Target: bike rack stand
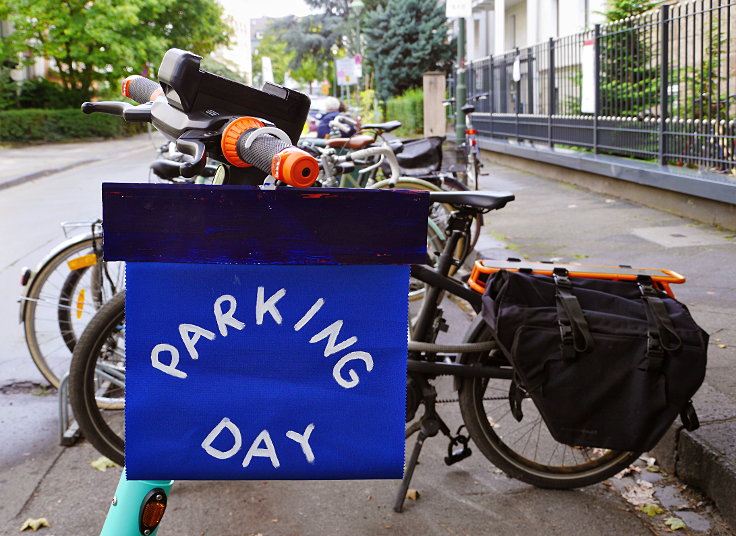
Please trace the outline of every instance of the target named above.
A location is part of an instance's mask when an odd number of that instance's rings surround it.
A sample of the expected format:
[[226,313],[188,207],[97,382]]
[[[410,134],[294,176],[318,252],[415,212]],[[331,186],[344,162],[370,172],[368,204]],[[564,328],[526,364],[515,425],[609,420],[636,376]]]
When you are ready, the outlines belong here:
[[60,427],[59,434],[60,446],[71,446],[75,444],[81,436],[78,424],[71,414],[69,405],[68,390],[68,385],[69,373],[67,372],[61,380],[59,385],[58,396],[59,418]]

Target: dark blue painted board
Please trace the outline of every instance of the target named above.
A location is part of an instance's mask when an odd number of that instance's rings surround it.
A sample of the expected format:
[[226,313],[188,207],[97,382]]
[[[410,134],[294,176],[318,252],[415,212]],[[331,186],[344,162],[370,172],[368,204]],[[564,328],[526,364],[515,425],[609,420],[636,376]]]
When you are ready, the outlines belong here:
[[332,189],[323,188],[262,190],[258,187],[240,186],[127,184],[105,183],[103,187],[104,256],[108,260],[242,264],[416,264],[426,261],[426,239],[429,198],[427,191]]

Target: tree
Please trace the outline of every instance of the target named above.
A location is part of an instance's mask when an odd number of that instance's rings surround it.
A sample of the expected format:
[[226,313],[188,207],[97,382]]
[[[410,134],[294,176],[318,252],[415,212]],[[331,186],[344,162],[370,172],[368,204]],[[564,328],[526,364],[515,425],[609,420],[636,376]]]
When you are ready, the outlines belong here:
[[389,0],[385,8],[380,7],[368,15],[362,31],[367,35],[366,46],[366,58],[375,70],[375,85],[380,99],[385,99],[402,93],[407,89],[421,87],[423,74],[427,71],[440,69],[446,70],[453,58],[454,48],[448,37],[444,9],[434,0]]
[[56,76],[66,90],[92,93],[96,83],[106,82],[116,85],[124,76],[142,71],[147,67],[157,67],[165,51],[172,47],[184,48],[202,55],[209,53],[215,46],[228,42],[229,28],[222,20],[222,8],[213,0],[189,0],[185,2],[168,0],[0,0],[0,15],[12,23],[15,29],[5,41],[5,53],[22,54],[26,62],[38,57],[48,58],[52,61]]
[[659,3],[655,0],[609,0],[609,8],[604,14],[609,23],[602,30],[600,40],[600,115],[609,116],[632,116],[648,112],[660,103],[660,82],[659,69],[651,63],[651,53],[647,32],[651,32],[651,26],[644,26],[644,20],[635,17],[652,10]]
[[263,58],[267,57],[271,59],[274,81],[280,85],[284,82],[286,74],[289,70],[291,62],[294,56],[294,52],[290,50],[287,51],[287,44],[276,34],[272,32],[267,28],[254,53],[253,58],[253,70],[254,80],[258,75],[262,75],[262,62]]
[[304,64],[311,65],[310,71],[314,72],[318,78],[329,78],[333,72],[333,63],[335,58],[345,46],[346,25],[345,20],[337,16],[328,14],[319,14],[298,18],[291,16],[276,20],[271,28],[275,35],[287,45],[287,50],[294,53],[289,64],[289,69],[294,72],[299,72]]

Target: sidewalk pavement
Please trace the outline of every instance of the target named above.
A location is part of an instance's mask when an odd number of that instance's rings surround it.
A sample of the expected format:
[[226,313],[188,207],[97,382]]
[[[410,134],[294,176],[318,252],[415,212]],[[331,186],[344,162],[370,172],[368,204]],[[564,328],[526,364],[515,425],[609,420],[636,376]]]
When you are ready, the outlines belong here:
[[151,134],[142,134],[128,138],[112,140],[89,141],[26,146],[17,148],[4,148],[0,146],[0,190],[32,180],[42,178],[52,174],[135,150],[150,149],[152,161],[155,157],[156,149],[164,142],[164,138],[158,131]]
[[[706,383],[694,399],[702,427],[692,433],[675,426],[654,451],[662,467],[677,474],[683,481],[703,490],[715,502],[724,518],[736,529],[736,291],[736,245],[734,235],[672,215],[556,182],[544,180],[523,172],[493,164],[484,156],[486,163],[481,181],[482,189],[513,191],[517,199],[502,210],[487,215],[483,234],[477,248],[479,257],[520,257],[541,260],[670,268],[687,276],[688,283],[674,290],[680,300],[687,304],[696,320],[710,333],[709,362]],[[63,144],[0,150],[0,189],[122,152],[150,147],[152,151],[158,142],[143,135],[128,139],[96,143]],[[50,487],[62,498],[65,487],[97,486],[92,477],[76,474],[62,450],[46,473],[28,481],[28,494],[15,490],[16,497],[32,496],[25,505],[33,504],[34,488]],[[86,513],[97,512],[112,491],[107,483],[85,512],[76,512],[82,519]],[[266,487],[255,493],[254,489],[267,483],[251,483],[246,499],[249,507],[257,508]],[[91,447],[83,445],[83,451],[70,449],[72,459],[92,457]],[[181,488],[184,494],[197,492],[199,483],[189,483]],[[222,485],[227,496],[237,492],[228,485]],[[62,507],[60,497],[58,505],[46,505],[47,511]]]
[[702,426],[692,433],[680,428],[679,418],[653,452],[664,469],[705,492],[713,500],[732,527],[736,525],[736,234],[619,199],[590,192],[568,184],[541,179],[524,172],[490,163],[486,152],[481,188],[491,190],[507,190],[515,193],[516,200],[503,209],[486,216],[483,236],[476,247],[479,258],[519,257],[537,260],[555,260],[597,265],[630,265],[635,267],[671,269],[688,277],[685,285],[673,285],[675,295],[688,306],[694,318],[710,335],[706,381],[693,400]]

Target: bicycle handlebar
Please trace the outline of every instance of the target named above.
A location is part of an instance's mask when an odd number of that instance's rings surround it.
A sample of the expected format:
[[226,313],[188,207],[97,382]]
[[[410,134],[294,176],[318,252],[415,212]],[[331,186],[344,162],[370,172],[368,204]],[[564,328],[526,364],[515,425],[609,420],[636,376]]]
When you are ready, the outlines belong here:
[[340,158],[344,161],[351,160],[355,161],[356,160],[366,159],[375,156],[383,156],[390,167],[391,171],[391,180],[396,180],[401,176],[401,171],[394,152],[389,146],[381,145],[355,151]]
[[143,104],[155,100],[158,96],[163,95],[163,89],[159,84],[149,79],[139,75],[131,75],[125,79],[122,83],[121,89],[124,96],[140,104]]

